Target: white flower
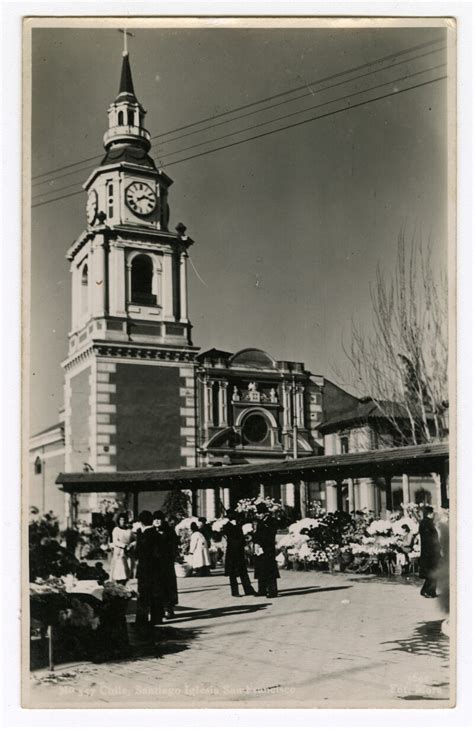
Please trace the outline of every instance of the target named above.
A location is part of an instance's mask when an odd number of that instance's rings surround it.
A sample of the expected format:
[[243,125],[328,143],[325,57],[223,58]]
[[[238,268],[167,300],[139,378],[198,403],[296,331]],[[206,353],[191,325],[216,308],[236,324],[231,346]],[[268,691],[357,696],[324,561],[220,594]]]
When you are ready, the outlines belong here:
[[289,533],[300,533],[302,529],[308,529],[310,530],[318,527],[320,523],[320,520],[312,518],[306,517],[294,523],[289,526]]
[[225,524],[229,522],[229,518],[224,517],[223,518],[217,519],[212,523],[212,530],[219,533],[223,531],[222,530]]
[[191,523],[194,523],[199,524],[199,521],[197,517],[193,516],[189,517],[187,517],[180,521],[175,527],[176,534],[180,532],[179,531],[187,529],[189,530],[191,526]]

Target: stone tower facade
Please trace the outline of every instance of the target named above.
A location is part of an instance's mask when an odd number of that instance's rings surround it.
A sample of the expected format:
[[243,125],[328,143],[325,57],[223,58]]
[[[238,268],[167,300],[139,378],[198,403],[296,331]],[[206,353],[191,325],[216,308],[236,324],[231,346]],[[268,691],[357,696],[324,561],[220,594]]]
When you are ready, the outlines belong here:
[[[72,315],[68,357],[63,364],[65,375],[65,466],[67,471],[123,471],[188,467],[196,465],[196,446],[195,349],[192,345],[187,298],[187,251],[194,241],[186,235],[186,227],[179,223],[173,233],[169,231],[168,190],[173,181],[156,166],[150,155],[150,135],[144,126],[145,110],[136,98],[128,54],[124,52],[118,96],[108,109],[109,127],[104,136],[105,157],[85,182],[87,226],[68,251],[72,283]],[[83,497],[80,508],[85,512],[95,511],[100,494]],[[139,508],[157,507],[163,496],[144,496]]]

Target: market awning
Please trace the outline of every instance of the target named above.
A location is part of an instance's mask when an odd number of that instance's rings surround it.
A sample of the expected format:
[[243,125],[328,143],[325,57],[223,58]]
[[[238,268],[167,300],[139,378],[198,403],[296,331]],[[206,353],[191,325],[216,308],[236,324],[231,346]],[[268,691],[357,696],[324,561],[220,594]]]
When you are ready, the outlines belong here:
[[443,471],[449,458],[449,443],[438,443],[336,455],[314,456],[291,460],[253,464],[166,470],[60,473],[56,480],[65,492],[70,493],[166,491],[176,489],[203,489],[221,487],[238,487],[243,484],[270,483],[275,485],[300,480],[311,481],[342,480],[348,478],[374,478],[385,475],[394,476],[403,474],[420,475]]

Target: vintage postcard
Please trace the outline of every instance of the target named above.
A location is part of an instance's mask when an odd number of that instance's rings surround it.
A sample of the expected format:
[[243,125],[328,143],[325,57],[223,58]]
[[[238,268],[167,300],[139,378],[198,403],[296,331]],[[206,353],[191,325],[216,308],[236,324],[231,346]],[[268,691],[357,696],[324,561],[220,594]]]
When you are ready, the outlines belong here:
[[445,18],[87,18],[29,17],[23,21],[24,115],[23,448],[23,706],[31,708],[449,708],[455,706],[455,602],[455,441],[455,162],[456,22]]

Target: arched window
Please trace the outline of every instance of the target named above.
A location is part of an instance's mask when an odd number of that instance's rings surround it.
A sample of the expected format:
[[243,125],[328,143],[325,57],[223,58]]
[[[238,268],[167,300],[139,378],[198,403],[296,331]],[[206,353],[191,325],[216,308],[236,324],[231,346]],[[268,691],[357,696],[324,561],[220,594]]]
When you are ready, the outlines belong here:
[[119,111],[118,116],[118,125],[120,125],[120,126],[124,124],[124,115],[123,111]]
[[129,109],[127,113],[127,120],[128,126],[134,126],[134,111],[130,109]]
[[82,269],[81,278],[81,313],[86,314],[88,310],[88,267],[87,262]]
[[131,302],[151,306],[156,305],[156,297],[152,292],[153,266],[151,258],[146,255],[141,254],[133,258],[131,270]]
[[34,463],[34,472],[37,476],[38,475],[42,473],[42,461],[40,457],[38,455]]

